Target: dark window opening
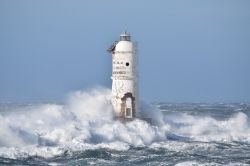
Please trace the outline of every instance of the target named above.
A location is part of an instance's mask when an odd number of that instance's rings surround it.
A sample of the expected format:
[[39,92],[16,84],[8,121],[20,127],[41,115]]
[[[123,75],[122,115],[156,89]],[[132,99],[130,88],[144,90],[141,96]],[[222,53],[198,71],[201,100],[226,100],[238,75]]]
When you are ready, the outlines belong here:
[[126,66],[129,66],[129,64],[130,63],[126,62]]

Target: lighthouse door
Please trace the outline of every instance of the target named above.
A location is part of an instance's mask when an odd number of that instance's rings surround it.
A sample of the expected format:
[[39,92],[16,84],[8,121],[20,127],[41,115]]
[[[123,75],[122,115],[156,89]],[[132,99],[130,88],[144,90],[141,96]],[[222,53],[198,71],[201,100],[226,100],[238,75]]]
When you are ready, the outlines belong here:
[[126,97],[125,111],[125,117],[128,118],[132,118],[133,114],[132,116],[132,101],[130,97],[128,97],[127,99]]
[[125,94],[124,95],[121,99],[122,101],[122,106],[121,104],[122,108],[121,113],[122,113],[121,117],[126,118],[131,118],[131,119],[135,117],[135,99],[132,94],[132,93],[129,92]]

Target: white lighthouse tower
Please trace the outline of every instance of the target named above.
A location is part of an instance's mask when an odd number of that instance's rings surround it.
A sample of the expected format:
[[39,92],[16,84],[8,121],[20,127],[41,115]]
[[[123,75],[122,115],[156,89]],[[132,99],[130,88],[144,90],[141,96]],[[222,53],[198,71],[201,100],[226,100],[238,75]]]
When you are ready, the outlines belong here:
[[137,79],[137,61],[136,48],[135,44],[131,40],[131,36],[126,32],[120,35],[120,40],[115,42],[108,50],[112,55],[112,78],[111,76],[112,82],[112,104],[115,110],[116,118],[124,120],[128,119],[129,120],[135,118],[137,107],[138,100]]

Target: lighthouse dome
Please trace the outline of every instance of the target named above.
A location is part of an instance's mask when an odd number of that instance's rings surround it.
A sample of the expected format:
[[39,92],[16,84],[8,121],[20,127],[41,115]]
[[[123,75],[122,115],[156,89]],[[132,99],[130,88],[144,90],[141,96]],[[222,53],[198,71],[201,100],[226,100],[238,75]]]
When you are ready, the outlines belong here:
[[120,35],[120,41],[130,41],[131,39],[131,38],[130,34],[126,31]]

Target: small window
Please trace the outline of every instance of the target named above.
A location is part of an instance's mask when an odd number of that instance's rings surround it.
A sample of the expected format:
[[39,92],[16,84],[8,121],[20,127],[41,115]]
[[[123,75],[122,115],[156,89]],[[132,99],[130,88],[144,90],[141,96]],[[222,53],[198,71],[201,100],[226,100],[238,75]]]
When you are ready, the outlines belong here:
[[126,62],[126,66],[129,66],[129,64],[130,63]]

